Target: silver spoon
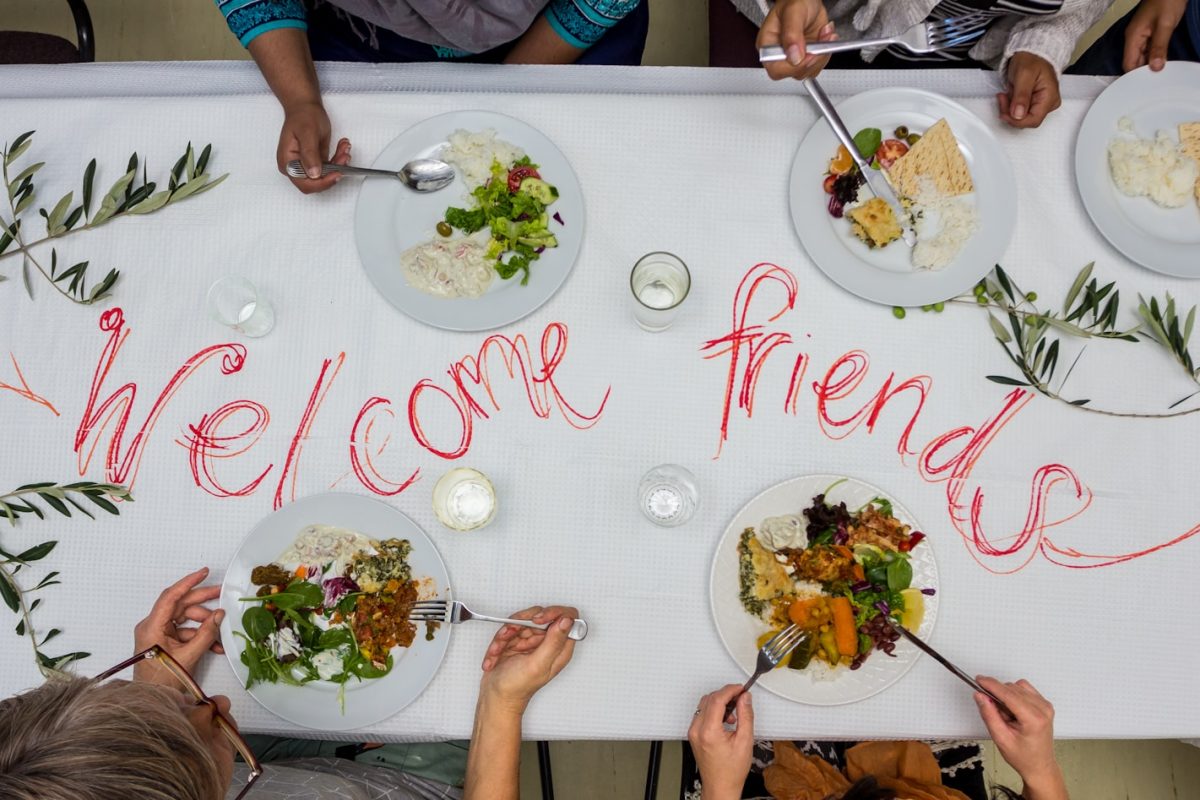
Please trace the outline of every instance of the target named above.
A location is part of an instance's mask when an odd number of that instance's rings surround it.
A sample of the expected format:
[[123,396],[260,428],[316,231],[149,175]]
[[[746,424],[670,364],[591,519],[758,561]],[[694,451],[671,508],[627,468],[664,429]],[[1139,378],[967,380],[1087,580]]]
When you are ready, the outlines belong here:
[[[329,163],[322,164],[322,176],[335,172],[371,176],[383,176],[397,179],[413,190],[419,192],[431,192],[439,190],[450,184],[456,176],[453,168],[443,161],[432,159],[416,159],[407,163],[397,172],[392,171]],[[287,163],[286,172],[290,178],[308,178],[307,174],[299,160],[293,160]]]

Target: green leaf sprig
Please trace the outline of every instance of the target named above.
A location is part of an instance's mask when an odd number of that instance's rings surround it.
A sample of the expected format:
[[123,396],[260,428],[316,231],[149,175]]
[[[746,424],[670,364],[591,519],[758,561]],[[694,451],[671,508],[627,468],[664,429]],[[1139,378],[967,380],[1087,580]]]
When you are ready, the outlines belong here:
[[[49,555],[58,545],[57,540],[49,540],[13,553],[0,546],[0,600],[20,617],[14,632],[30,639],[39,670],[46,677],[59,676],[68,664],[91,655],[86,652],[73,652],[52,656],[41,649],[62,632],[60,628],[53,628],[40,636],[33,626],[32,613],[41,603],[42,599],[33,595],[50,586],[60,583],[58,571],[47,572],[32,588],[24,588],[17,579],[18,573]],[[51,509],[64,516],[71,517],[73,508],[90,518],[94,518],[89,507],[79,501],[84,499],[111,514],[120,514],[114,500],[133,501],[130,492],[120,485],[83,482],[61,485],[50,481],[24,485],[0,497],[0,517],[7,518],[12,526],[16,526],[21,515],[33,515],[40,519],[46,519],[46,512],[34,498],[43,502]]]
[[45,162],[32,163],[10,176],[10,170],[31,146],[34,130],[19,136],[0,153],[4,186],[8,194],[9,218],[0,215],[0,260],[22,254],[22,275],[27,294],[32,298],[31,265],[61,294],[79,304],[91,304],[108,297],[121,273],[113,268],[98,282],[88,288],[86,276],[90,261],[80,261],[60,270],[57,248],[51,249],[49,270],[33,254],[33,248],[72,233],[96,228],[122,216],[153,213],[171,204],[206,191],[220,184],[228,174],[212,179],[207,171],[212,152],[211,145],[206,145],[197,157],[190,142],[170,171],[166,189],[158,189],[158,183],[149,181],[147,168],[136,152],[132,154],[122,175],[103,196],[94,215],[92,211],[97,163],[93,158],[84,170],[80,190],[80,202],[76,204],[73,190],[64,195],[49,209],[38,209],[45,222],[46,235],[29,242],[22,237],[22,215],[34,202],[36,189],[34,178]]
[[[1060,309],[1038,308],[1036,292],[1024,292],[1000,265],[974,287],[973,296],[965,295],[946,302],[972,305],[986,310],[991,332],[1022,377],[987,375],[989,381],[1007,386],[1028,387],[1050,398],[1089,412],[1110,416],[1137,418],[1166,418],[1196,413],[1200,407],[1160,413],[1121,412],[1094,407],[1090,398],[1067,399],[1061,392],[1083,354],[1082,348],[1058,378],[1061,337],[1155,343],[1165,349],[1199,388],[1200,376],[1188,347],[1196,316],[1195,306],[1182,316],[1176,312],[1175,300],[1168,293],[1164,300],[1139,298],[1138,316],[1141,324],[1125,330],[1117,326],[1121,295],[1113,281],[1102,285],[1093,276],[1094,262],[1081,269],[1068,291]],[[1173,409],[1200,392],[1200,388],[1167,407]],[[940,303],[922,309],[941,311],[944,304]],[[893,309],[894,315],[902,320],[904,309]]]

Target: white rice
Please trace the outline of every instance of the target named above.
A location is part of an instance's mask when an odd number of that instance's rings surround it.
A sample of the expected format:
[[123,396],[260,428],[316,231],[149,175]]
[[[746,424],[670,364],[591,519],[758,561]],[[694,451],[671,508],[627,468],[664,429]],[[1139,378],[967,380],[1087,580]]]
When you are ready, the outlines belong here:
[[441,158],[456,167],[466,184],[468,192],[483,184],[490,178],[493,161],[499,161],[503,166],[508,167],[517,160],[525,156],[525,151],[509,142],[499,139],[495,130],[490,128],[475,132],[459,129],[450,134],[447,145],[440,154]]
[[973,195],[948,196],[936,190],[928,178],[922,177],[918,193],[913,202],[914,230],[917,240],[912,253],[913,265],[920,269],[941,270],[953,261],[979,226],[978,213]]
[[[1147,197],[1161,207],[1174,208],[1183,206],[1191,201],[1200,170],[1195,160],[1187,156],[1176,141],[1165,131],[1159,131],[1155,139],[1144,139],[1131,135],[1118,136],[1110,141],[1108,148],[1108,158],[1110,174],[1118,190],[1129,197]],[[1124,117],[1119,125],[1121,131],[1129,133],[1132,127]]]

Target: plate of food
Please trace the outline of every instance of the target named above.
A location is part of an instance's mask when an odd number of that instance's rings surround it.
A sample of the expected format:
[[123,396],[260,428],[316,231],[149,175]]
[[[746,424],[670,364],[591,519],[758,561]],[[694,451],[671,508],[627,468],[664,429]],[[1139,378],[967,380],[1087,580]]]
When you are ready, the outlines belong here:
[[226,655],[237,677],[260,704],[289,722],[320,730],[347,730],[370,725],[392,716],[416,699],[436,674],[449,643],[449,626],[409,622],[408,613],[415,600],[450,598],[449,576],[438,552],[419,526],[404,514],[379,500],[345,493],[325,493],[297,500],[263,519],[248,535],[227,568],[221,592],[222,634]]
[[1162,274],[1193,278],[1200,276],[1200,64],[1170,60],[1159,74],[1144,66],[1117,79],[1097,97],[1084,119],[1076,140],[1075,159],[1076,182],[1085,208],[1099,231],[1116,249],[1135,262]]
[[931,305],[967,291],[1002,259],[1015,227],[1017,193],[1012,167],[996,137],[984,122],[958,103],[931,92],[904,87],[865,91],[840,103],[836,108],[867,160],[886,175],[899,196],[917,237],[912,248],[901,239],[901,223],[886,202],[872,197],[856,165],[823,118],[816,121],[797,150],[789,177],[790,213],[799,238],[812,260],[835,283],[865,299],[893,306]]
[[547,137],[522,121],[490,111],[463,111],[440,115],[416,124],[391,142],[374,161],[374,168],[396,170],[414,158],[437,158],[454,166],[456,179],[446,188],[432,193],[416,193],[397,181],[375,179],[363,181],[355,212],[355,232],[360,258],[370,280],[389,302],[406,314],[430,326],[459,331],[489,330],[517,321],[546,303],[566,280],[574,266],[582,243],[584,214],[579,181],[565,157]]
[[921,652],[888,624],[883,614],[928,640],[936,620],[939,604],[937,567],[932,548],[911,514],[899,502],[875,486],[855,479],[828,475],[809,475],[786,480],[757,495],[734,516],[717,547],[710,576],[710,603],[718,633],[731,657],[749,676],[754,670],[759,647],[775,633],[794,622],[809,633],[802,642],[776,669],[759,678],[758,685],[789,700],[815,705],[837,705],[863,700],[893,685],[913,666]]

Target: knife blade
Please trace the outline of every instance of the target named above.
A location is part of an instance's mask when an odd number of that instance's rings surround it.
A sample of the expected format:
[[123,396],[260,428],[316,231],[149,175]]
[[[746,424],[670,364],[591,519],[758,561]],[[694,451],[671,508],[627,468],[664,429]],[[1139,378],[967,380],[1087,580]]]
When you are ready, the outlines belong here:
[[910,247],[915,246],[916,239],[909,216],[906,212],[884,171],[871,168],[869,162],[857,148],[852,136],[821,86],[814,78],[806,78],[802,82],[841,144],[845,147],[858,167],[866,182],[866,186],[873,195],[882,199],[890,206],[901,228],[903,241]]
[[996,705],[1001,714],[1011,721],[1015,721],[1016,717],[1003,701],[972,678],[939,653],[917,636],[891,618],[889,614],[883,613],[883,617],[892,628],[898,632],[956,676],[974,689],[990,698]]

